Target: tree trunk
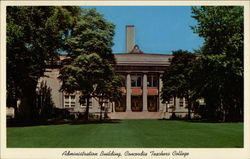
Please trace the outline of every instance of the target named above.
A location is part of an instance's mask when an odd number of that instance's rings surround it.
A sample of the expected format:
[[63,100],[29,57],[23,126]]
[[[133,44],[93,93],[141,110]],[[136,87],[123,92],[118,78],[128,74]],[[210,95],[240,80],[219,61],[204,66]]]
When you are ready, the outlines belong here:
[[226,112],[223,108],[222,113],[223,116],[222,117],[222,122],[225,122],[226,120]]
[[88,120],[89,118],[89,101],[90,97],[88,95],[87,100],[87,104],[85,114],[85,119]]
[[113,113],[114,111],[114,104],[115,103],[111,102],[112,110]]
[[100,122],[102,119],[102,105],[103,103],[101,101],[100,106]]
[[28,100],[29,100],[28,97],[21,97],[20,111],[19,116],[21,121],[28,122],[32,120],[31,113],[32,115],[31,111],[32,113],[31,109],[30,104]]
[[176,97],[174,95],[174,109],[173,107],[172,112],[176,110]]
[[186,96],[187,101],[188,105],[188,118],[190,121],[191,117],[191,105],[190,100],[188,96]]
[[225,122],[226,120],[226,109],[223,103],[222,99],[220,99],[220,107],[222,108],[221,113],[222,111],[222,122]]
[[244,107],[242,107],[243,104],[239,106],[239,111],[240,117],[240,121],[244,121]]
[[[239,111],[239,121],[244,121],[244,106],[243,101],[240,97],[238,100],[239,101],[238,105]],[[243,96],[243,95],[242,94],[242,96]]]
[[25,122],[35,122],[33,121],[37,120],[37,116],[36,103],[36,91],[35,93],[36,87],[36,83],[33,81],[28,84],[30,85],[24,85],[24,87],[22,89],[22,95],[20,99],[21,101],[19,109],[20,111],[20,115],[19,113],[20,120],[23,120]]

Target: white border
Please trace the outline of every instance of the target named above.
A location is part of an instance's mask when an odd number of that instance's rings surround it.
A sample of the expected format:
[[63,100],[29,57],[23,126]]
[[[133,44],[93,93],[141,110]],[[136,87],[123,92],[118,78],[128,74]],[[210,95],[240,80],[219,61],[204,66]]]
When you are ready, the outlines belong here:
[[[152,1],[154,2],[146,1],[102,1],[104,2],[96,1],[37,1],[1,1],[1,39],[0,68],[1,74],[0,83],[1,97],[0,95],[1,125],[0,129],[1,137],[0,139],[1,143],[1,154],[0,158],[7,158],[11,159],[18,158],[62,158],[94,158],[92,157],[85,157],[81,156],[67,157],[61,155],[65,150],[69,150],[73,152],[78,152],[87,151],[91,150],[96,152],[100,152],[103,150],[114,150],[123,154],[125,151],[129,150],[138,152],[142,150],[146,152],[153,150],[163,150],[169,152],[171,152],[175,150],[179,151],[180,150],[191,153],[190,155],[185,157],[187,159],[206,159],[210,158],[233,159],[250,159],[250,127],[249,120],[250,122],[249,95],[250,82],[249,73],[249,62],[250,64],[249,47],[250,42],[249,37],[249,28],[250,24],[249,20],[250,18],[249,9],[250,1],[167,1]],[[61,6],[61,5],[98,6],[161,6],[159,5],[168,6],[189,6],[212,5],[244,5],[244,27],[245,31],[244,38],[244,108],[244,148],[219,148],[221,149],[211,148],[207,149],[201,148],[196,149],[192,148],[168,148],[164,149],[160,148],[156,148],[152,149],[144,148],[129,149],[125,148],[111,148],[98,148],[94,149],[86,148],[55,148],[51,149],[47,148],[40,149],[36,148],[6,148],[6,111],[5,107],[6,107],[5,101],[6,97],[6,36],[6,5],[36,5],[34,6],[42,5],[47,6],[52,5],[56,5]],[[185,158],[183,157],[156,157],[160,159],[163,158],[171,159],[180,158]],[[127,158],[125,159],[136,158],[143,158],[141,157],[129,157],[123,156],[119,159]],[[97,157],[100,158],[118,158],[116,157]],[[151,156],[143,157],[144,158],[152,158]]]

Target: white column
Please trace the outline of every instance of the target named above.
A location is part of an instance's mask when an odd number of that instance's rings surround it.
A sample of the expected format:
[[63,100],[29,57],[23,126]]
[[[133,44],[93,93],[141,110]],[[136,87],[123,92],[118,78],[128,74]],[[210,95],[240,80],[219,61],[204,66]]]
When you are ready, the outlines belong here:
[[176,111],[179,111],[180,107],[180,100],[177,96],[176,98],[175,102],[176,100],[175,106],[176,104]]
[[126,79],[126,111],[131,111],[131,77],[129,73],[128,72]]
[[92,100],[93,112],[99,112],[100,110],[99,106],[100,106],[98,101],[94,98],[93,97],[93,101],[92,99],[89,100]]
[[186,100],[184,96],[183,99],[183,109],[186,109],[186,104],[189,104],[185,102],[187,101]]
[[143,111],[148,111],[147,108],[147,74],[145,74],[147,73],[143,74]]
[[162,74],[160,74],[159,77],[159,91],[158,89],[159,93],[159,111],[163,111],[165,109],[163,107],[167,106],[166,105],[162,103],[161,96],[161,90],[163,86],[163,83],[161,78]]
[[111,106],[112,104],[112,108],[113,112],[117,112],[115,110],[115,102],[112,102]]

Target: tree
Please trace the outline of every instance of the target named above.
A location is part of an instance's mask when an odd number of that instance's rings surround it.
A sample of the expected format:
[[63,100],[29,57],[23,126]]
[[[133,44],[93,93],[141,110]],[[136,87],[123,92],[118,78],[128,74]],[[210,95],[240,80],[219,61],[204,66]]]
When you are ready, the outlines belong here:
[[74,59],[70,65],[67,65],[63,67],[60,71],[60,78],[62,82],[61,90],[66,92],[71,93],[78,91],[82,93],[80,99],[85,99],[87,100],[87,104],[85,114],[85,119],[88,119],[89,113],[89,102],[90,98],[94,97],[95,98],[110,98],[107,96],[111,95],[111,90],[113,90],[113,84],[114,80],[113,79],[115,75],[112,66],[107,61],[107,60],[101,58],[98,54],[94,53],[88,55],[86,54],[79,55],[78,57]]
[[[111,64],[115,64],[115,59],[112,53],[113,40],[114,32],[114,24],[106,21],[103,17],[104,16],[100,14],[94,9],[82,9],[79,17],[77,22],[74,26],[70,33],[70,35],[65,42],[64,48],[67,52],[69,57],[70,57],[67,63],[70,66],[74,66],[74,61],[83,55],[90,60],[98,59],[105,63],[96,64],[97,67],[89,68],[90,73],[92,68],[94,72],[95,71],[105,69],[101,67],[107,66],[111,67],[110,63]],[[107,96],[111,92],[107,92],[113,87],[111,79],[115,79],[115,76],[113,72],[112,68],[105,70],[110,72],[103,72],[102,76],[98,78],[93,78],[91,83],[84,83],[91,88],[85,88],[81,87],[82,97],[81,95],[82,100],[87,99],[86,119],[88,116],[89,110],[88,105],[88,100],[92,97],[98,97],[99,102],[102,108],[102,103],[104,99],[108,99],[112,98]],[[67,74],[66,67],[61,70],[61,77]],[[96,56],[97,53],[99,57],[91,58],[86,55]],[[73,85],[72,87],[75,92],[79,87],[75,89]],[[64,85],[61,90],[65,90]],[[62,79],[63,82],[68,80]],[[71,87],[69,84],[67,87]],[[73,74],[70,75],[74,76]],[[81,62],[84,63],[84,61]]]
[[193,65],[193,63],[196,57],[195,55],[187,51],[177,50],[179,51],[173,51],[173,56],[174,56],[171,61],[171,65],[166,69],[162,77],[163,84],[161,97],[163,101],[168,101],[172,98],[179,97],[185,97],[188,103],[188,117],[190,120],[191,116],[191,98],[190,98],[193,92],[190,84],[192,79],[191,77],[191,73]]
[[207,118],[210,120],[235,121],[243,120],[243,49],[244,45],[243,26],[243,7],[229,6],[217,6],[215,7],[207,6],[205,7],[192,7],[193,18],[199,23],[197,25],[192,27],[195,33],[204,38],[205,41],[203,46],[199,51],[201,56],[197,62],[194,72],[193,80],[193,84],[197,96],[205,97],[206,107],[208,114]]
[[[95,96],[100,105],[100,120],[102,120],[102,116],[103,104],[106,102],[110,102],[112,103],[116,101],[120,98],[122,94],[121,93],[120,87],[122,86],[121,79],[115,74],[114,70],[111,72],[110,72],[109,76],[103,79],[97,86],[97,88],[94,94],[96,94],[93,96]],[[107,109],[105,107],[105,114]]]
[[18,98],[22,99],[20,107],[22,118],[23,119],[27,118],[27,120],[35,117],[35,94],[38,79],[43,75],[45,67],[45,61],[51,58],[55,58],[58,52],[62,47],[66,37],[69,35],[69,29],[73,26],[76,21],[76,17],[80,14],[80,7],[48,7],[38,6],[34,7],[18,6],[9,6],[7,9],[7,105],[15,106]]
[[46,82],[42,81],[40,84],[40,85],[36,92],[36,109],[38,117],[42,120],[46,120],[52,117],[53,112],[55,107],[52,98],[51,91],[52,91],[50,87],[48,87]]
[[81,14],[78,19],[77,23],[71,31],[71,35],[70,36],[66,41],[65,45],[65,49],[68,53],[72,60],[82,54],[86,54],[97,53],[101,58],[105,59],[110,63],[115,63],[114,55],[112,53],[113,40],[114,32],[114,24],[111,23],[105,20],[102,15],[97,12],[96,13],[96,9],[92,9],[86,10],[87,9],[82,9]]

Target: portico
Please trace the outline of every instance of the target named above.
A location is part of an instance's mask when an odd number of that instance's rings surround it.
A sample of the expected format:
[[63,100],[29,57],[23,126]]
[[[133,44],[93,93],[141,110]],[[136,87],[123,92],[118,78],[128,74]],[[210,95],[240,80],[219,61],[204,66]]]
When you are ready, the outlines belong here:
[[115,103],[115,112],[123,112],[127,113],[131,112],[136,113],[145,112],[143,113],[152,112],[163,112],[166,105],[161,102],[160,97],[162,86],[161,76],[164,72],[167,66],[169,66],[172,55],[167,55],[151,53],[145,53],[141,50],[140,50],[139,46],[134,44],[134,26],[126,26],[126,49],[127,53],[114,53],[116,60],[117,64],[115,68],[116,73],[123,79],[123,86],[121,89],[123,93],[123,97]]
[[123,93],[123,97],[119,103],[115,103],[115,106],[120,108],[114,110],[117,112],[158,112],[162,111],[165,104],[162,104],[160,97],[160,93],[162,86],[161,76],[165,69],[170,63],[169,60],[172,56],[170,55],[150,54],[144,53],[138,48],[140,47],[136,45],[132,51],[128,53],[115,54],[117,62],[115,69],[117,73],[123,79],[123,86],[121,89]]
[[[134,111],[140,111],[145,112],[152,111],[156,111],[160,110],[159,107],[161,103],[160,104],[159,95],[159,89],[162,89],[157,84],[158,82],[154,81],[155,87],[149,87],[151,83],[151,81],[146,80],[153,75],[151,73],[148,77],[148,73],[134,74],[132,72],[128,72],[126,75],[126,86],[121,89],[126,90],[126,107],[125,111],[127,112]],[[151,97],[155,97],[157,98],[152,98],[148,99],[151,95]],[[132,77],[134,81],[131,80],[131,75]],[[148,109],[149,106],[151,106],[151,109]],[[133,86],[131,86],[131,83],[133,83]],[[159,79],[159,83],[160,83],[160,77]],[[135,98],[132,100],[130,99]],[[157,77],[157,75],[154,76]],[[156,77],[155,80],[157,80]]]

